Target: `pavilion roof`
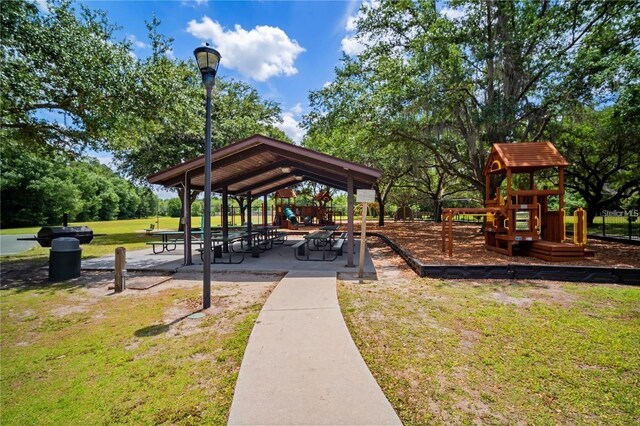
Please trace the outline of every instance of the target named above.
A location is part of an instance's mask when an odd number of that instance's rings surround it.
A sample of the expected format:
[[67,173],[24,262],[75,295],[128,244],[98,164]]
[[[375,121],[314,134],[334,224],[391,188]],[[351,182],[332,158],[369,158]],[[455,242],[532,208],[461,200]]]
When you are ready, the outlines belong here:
[[[341,190],[347,191],[347,179],[350,175],[353,179],[354,189],[370,189],[381,175],[379,170],[261,135],[254,135],[212,152],[212,191],[220,193],[225,186],[229,195],[244,195],[250,192],[253,197],[265,195],[296,184],[304,180],[309,180]],[[182,186],[188,178],[193,189],[204,189],[204,156],[199,156],[146,177],[149,183],[171,187]]]

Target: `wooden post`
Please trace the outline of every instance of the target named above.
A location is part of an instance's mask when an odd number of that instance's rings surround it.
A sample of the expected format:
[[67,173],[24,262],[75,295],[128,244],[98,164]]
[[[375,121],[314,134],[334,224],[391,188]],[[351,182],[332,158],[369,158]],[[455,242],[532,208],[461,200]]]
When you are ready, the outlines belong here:
[[452,257],[453,245],[453,211],[450,211],[449,216],[449,257]]
[[115,248],[115,292],[118,293],[123,291],[126,287],[126,248],[122,247]]
[[442,228],[441,232],[442,242],[442,253],[446,253],[446,228],[447,212],[443,211],[441,221],[442,219]]
[[362,282],[364,270],[364,266],[366,243],[366,223],[368,203],[364,202],[362,208],[361,239],[360,243],[359,266],[359,273],[358,277],[360,278],[360,282]]
[[267,210],[268,206],[267,201],[267,195],[266,193],[263,197],[263,209],[262,213],[263,219],[263,225],[265,226],[269,225],[268,222],[268,217]]

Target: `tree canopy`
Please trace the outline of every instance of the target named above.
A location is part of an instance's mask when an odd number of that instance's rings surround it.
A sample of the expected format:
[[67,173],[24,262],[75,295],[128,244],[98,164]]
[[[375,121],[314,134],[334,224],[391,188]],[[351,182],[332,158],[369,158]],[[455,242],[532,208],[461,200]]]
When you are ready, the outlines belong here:
[[[310,134],[306,144],[320,146],[316,140],[326,137],[337,128],[355,127],[354,134],[364,127],[379,144],[409,144],[409,152],[417,152],[416,146],[425,147],[424,160],[427,164],[436,164],[464,187],[471,187],[479,194],[483,194],[485,183],[482,172],[491,143],[540,140],[551,137],[550,124],[578,105],[594,107],[612,102],[621,95],[623,87],[638,81],[639,6],[637,2],[627,1],[554,2],[526,0],[515,2],[461,0],[448,2],[460,13],[458,18],[450,18],[438,11],[436,1],[399,1],[365,2],[358,15],[356,39],[364,46],[361,55],[343,58],[332,83],[310,95],[311,111],[304,120]],[[344,144],[354,139],[343,138]]]
[[113,37],[115,27],[109,23],[105,14],[81,4],[78,11],[69,1],[49,2],[49,14],[40,13],[33,3],[25,1],[3,2],[1,18],[3,69],[0,79],[0,90],[3,94],[0,103],[3,137],[18,141],[25,146],[49,147],[77,153],[86,148],[102,149],[109,148],[111,139],[125,116],[140,112],[130,94],[134,93],[138,79],[137,64],[131,53],[129,43],[125,41],[115,41]]

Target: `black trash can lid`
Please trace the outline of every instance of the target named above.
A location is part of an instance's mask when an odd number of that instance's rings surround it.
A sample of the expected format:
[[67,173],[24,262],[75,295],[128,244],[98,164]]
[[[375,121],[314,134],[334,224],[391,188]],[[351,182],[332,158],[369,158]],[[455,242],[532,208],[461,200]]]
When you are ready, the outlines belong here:
[[51,250],[57,252],[64,252],[77,251],[81,250],[80,245],[79,239],[71,237],[60,237],[52,240]]

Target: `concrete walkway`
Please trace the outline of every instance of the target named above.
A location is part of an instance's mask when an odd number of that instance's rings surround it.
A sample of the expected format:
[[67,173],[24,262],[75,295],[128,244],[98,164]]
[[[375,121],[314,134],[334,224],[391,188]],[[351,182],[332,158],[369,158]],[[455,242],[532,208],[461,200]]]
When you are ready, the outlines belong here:
[[229,425],[347,425],[397,425],[401,422],[370,372],[352,340],[339,308],[336,290],[336,272],[322,271],[290,271],[278,285],[265,304],[252,331],[243,359],[229,417]]

